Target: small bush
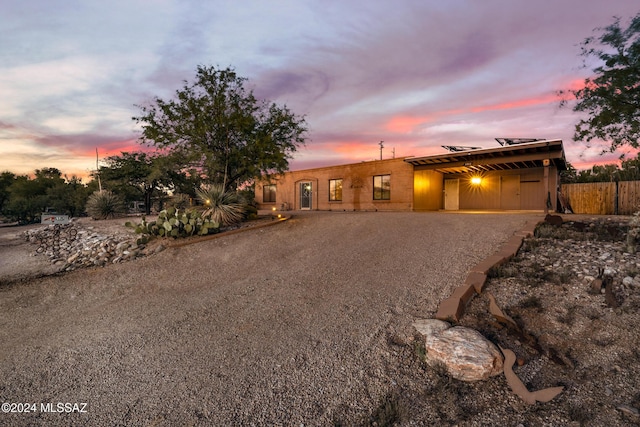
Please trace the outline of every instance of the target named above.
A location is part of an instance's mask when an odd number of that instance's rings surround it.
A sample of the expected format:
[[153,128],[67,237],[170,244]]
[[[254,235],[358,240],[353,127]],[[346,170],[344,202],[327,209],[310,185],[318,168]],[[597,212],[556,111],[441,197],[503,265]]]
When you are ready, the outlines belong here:
[[546,223],[541,223],[543,224],[538,225],[534,231],[534,236],[537,238],[550,238],[562,240],[566,240],[573,237],[573,233],[568,228],[554,225]]
[[516,265],[511,264],[513,263],[508,263],[499,265],[490,268],[487,274],[489,278],[503,278],[516,277],[520,272],[520,268]]
[[530,308],[535,309],[539,312],[543,312],[543,307],[541,299],[537,296],[533,295],[525,299],[519,303],[519,307],[526,309]]
[[586,403],[582,405],[572,405],[569,409],[569,413],[568,413],[570,420],[578,422],[582,426],[587,424],[591,420],[593,419],[593,414],[591,408]]
[[370,417],[366,425],[371,426],[390,426],[399,425],[406,416],[408,411],[403,405],[399,396],[398,393],[388,393],[382,400]]
[[166,203],[166,207],[168,208],[172,207],[176,209],[185,210],[190,207],[190,196],[186,194],[179,193],[179,194],[172,195]]
[[540,245],[540,241],[538,239],[532,238],[528,238],[524,240],[520,250],[522,253],[531,252]]
[[414,336],[413,345],[413,349],[415,354],[421,362],[425,362],[426,358],[426,351],[425,342],[421,335],[418,334]]
[[576,316],[578,307],[574,305],[570,305],[572,306],[567,307],[566,313],[562,314],[557,317],[558,321],[565,324],[571,327],[576,319]]
[[116,218],[124,215],[126,211],[123,199],[119,196],[112,192],[107,190],[103,190],[101,191],[97,191],[90,195],[87,201],[86,208],[87,214],[96,220],[100,220]]

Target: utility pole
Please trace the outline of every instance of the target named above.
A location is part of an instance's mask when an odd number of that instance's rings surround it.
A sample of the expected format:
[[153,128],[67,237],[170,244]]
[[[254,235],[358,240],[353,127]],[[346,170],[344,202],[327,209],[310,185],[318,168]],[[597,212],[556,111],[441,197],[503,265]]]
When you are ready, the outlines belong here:
[[380,141],[379,145],[380,147],[380,160],[382,160],[382,150],[384,146],[384,144],[383,146],[384,141]]
[[395,147],[393,147],[392,150],[392,158],[395,159]]
[[96,173],[98,180],[99,187],[99,191],[100,193],[102,192],[102,188],[101,184],[99,167],[98,160],[98,149],[96,146]]

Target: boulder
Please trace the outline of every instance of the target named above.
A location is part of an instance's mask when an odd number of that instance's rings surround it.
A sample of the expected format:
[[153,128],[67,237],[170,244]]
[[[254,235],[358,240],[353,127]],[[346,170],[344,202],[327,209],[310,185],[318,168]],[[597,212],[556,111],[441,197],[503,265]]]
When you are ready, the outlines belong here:
[[425,359],[428,365],[432,366],[441,365],[445,366],[447,371],[453,378],[464,381],[474,381],[483,380],[503,372],[503,358],[499,349],[476,330],[460,326],[443,328],[448,324],[439,320],[433,320],[416,322],[414,326],[425,338],[425,348],[426,352]]
[[425,337],[441,333],[443,331],[450,328],[451,326],[450,324],[444,321],[436,319],[420,319],[413,323],[414,328],[422,335]]

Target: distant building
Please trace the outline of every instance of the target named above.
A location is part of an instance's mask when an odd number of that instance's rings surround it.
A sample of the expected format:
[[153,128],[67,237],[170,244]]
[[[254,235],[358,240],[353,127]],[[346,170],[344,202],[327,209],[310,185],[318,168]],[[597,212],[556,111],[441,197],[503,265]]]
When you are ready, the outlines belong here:
[[260,209],[297,210],[368,211],[477,210],[556,210],[559,172],[567,168],[562,140],[549,140],[514,144],[488,149],[466,149],[445,154],[421,157],[408,157],[373,161],[287,172],[256,184],[256,200]]

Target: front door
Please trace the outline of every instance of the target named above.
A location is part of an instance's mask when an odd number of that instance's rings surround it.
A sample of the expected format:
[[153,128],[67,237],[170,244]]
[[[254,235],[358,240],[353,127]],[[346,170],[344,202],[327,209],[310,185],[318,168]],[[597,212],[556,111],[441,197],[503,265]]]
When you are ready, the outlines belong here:
[[303,210],[308,210],[312,209],[312,182],[300,182],[300,208]]
[[459,179],[444,179],[444,210],[459,210]]

